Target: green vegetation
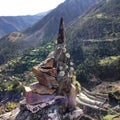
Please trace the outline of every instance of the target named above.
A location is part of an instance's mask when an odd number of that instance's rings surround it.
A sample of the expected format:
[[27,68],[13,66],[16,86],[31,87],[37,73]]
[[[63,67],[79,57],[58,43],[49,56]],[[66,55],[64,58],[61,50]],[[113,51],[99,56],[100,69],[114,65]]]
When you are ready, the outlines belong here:
[[14,109],[18,106],[16,103],[8,103],[7,105],[7,109],[6,107],[7,111],[10,111]]
[[95,16],[98,18],[102,18],[104,16],[102,15],[104,14],[100,13]]
[[108,114],[102,117],[103,120],[119,120],[120,113],[117,111],[115,110],[119,109],[119,106],[114,107],[116,108],[109,108],[108,110]]
[[[52,51],[54,47],[54,43],[49,43],[44,46],[40,47],[27,49],[23,54],[18,55],[18,57],[7,62],[5,65],[1,66],[2,72],[1,70],[0,91],[10,91],[15,89],[20,90],[21,88],[20,89],[19,84],[20,80],[23,84],[29,84],[36,80],[34,76],[31,72],[31,70],[33,66],[38,64],[47,57],[48,54]],[[24,90],[20,91],[23,92],[23,91]]]
[[108,115],[104,117],[103,120],[111,120],[117,115]]
[[19,106],[19,103],[14,103],[16,102],[12,103],[14,102],[9,102],[7,103],[2,106],[0,106],[0,115],[6,112],[8,112],[14,109]]
[[[81,82],[85,84],[90,84],[90,80],[92,80],[94,78],[103,80],[107,80],[112,81],[119,80],[120,78],[120,73],[119,75],[120,67],[120,48],[119,46],[120,42],[119,38],[118,40],[114,39],[106,40],[95,40],[91,39],[93,40],[82,41],[81,44],[80,42],[81,46],[76,45],[75,49],[80,51],[79,52],[79,55],[76,56],[76,55],[78,52],[76,53],[73,52],[72,55],[74,60],[78,57],[80,58],[77,61],[78,64],[76,64],[77,66],[77,79]],[[82,48],[82,51],[79,49]]]
[[26,50],[21,57],[22,58],[18,58],[15,62],[13,60],[12,62],[13,64],[12,65],[8,63],[8,67],[11,69],[12,69],[11,73],[12,72],[15,74],[20,74],[25,72],[26,71],[31,70],[31,69],[34,65],[39,64],[44,58],[45,60],[45,56],[46,58],[48,54],[53,50],[54,46],[54,44],[51,44],[49,43],[44,46],[36,48],[31,48]]
[[104,39],[109,38],[119,38],[120,36],[120,30],[119,32],[120,24],[120,13],[119,15],[120,4],[119,0],[106,0],[108,1],[103,0],[98,4],[96,5],[91,9],[84,15],[81,17],[79,17],[72,22],[69,26],[68,32],[70,37],[69,39],[73,40],[77,38],[80,38],[85,40],[88,39],[98,39],[98,40],[102,38]]
[[99,64],[103,66],[115,63],[120,60],[120,55],[118,56],[113,56],[107,57],[103,59],[102,58],[99,62]]

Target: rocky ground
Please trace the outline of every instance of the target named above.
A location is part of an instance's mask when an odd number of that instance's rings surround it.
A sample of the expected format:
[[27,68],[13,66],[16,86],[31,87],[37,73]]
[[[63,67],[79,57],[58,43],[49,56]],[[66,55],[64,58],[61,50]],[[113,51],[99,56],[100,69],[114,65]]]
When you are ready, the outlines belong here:
[[[83,88],[83,92],[80,96],[79,94],[76,99],[77,103],[77,109],[80,112],[76,111],[76,114],[79,113],[78,119],[77,116],[75,120],[120,120],[120,104],[119,94],[118,96],[116,95],[118,97],[117,99],[114,95],[114,93],[112,97],[119,101],[113,101],[109,102],[109,97],[109,95],[107,99],[106,98],[107,96],[106,95],[106,94],[113,93],[113,91],[118,90],[119,92],[120,81],[116,82],[104,82],[94,88],[93,92],[87,91],[87,90]],[[35,113],[33,113],[27,109],[23,101],[22,100],[20,107],[21,108],[17,108],[10,112],[4,113],[6,114],[1,115],[0,120],[48,120],[46,119],[51,120],[49,116],[53,116],[55,120],[73,120],[71,116],[74,114],[75,116],[75,112],[72,113],[68,111],[67,110],[65,114],[61,114],[58,107],[59,107],[59,104],[57,103],[55,103],[51,105],[47,106],[44,108]],[[107,101],[105,105],[104,103],[104,109],[101,108],[97,109],[96,108],[94,104],[92,106],[92,102],[94,102],[89,100],[87,103],[86,95],[89,95],[89,99],[90,98],[93,100],[98,99],[98,97],[95,95],[99,94],[103,95],[106,96],[105,98],[101,100],[103,101],[106,99],[108,102]],[[99,98],[99,101],[101,99]],[[99,97],[101,96],[99,95]]]

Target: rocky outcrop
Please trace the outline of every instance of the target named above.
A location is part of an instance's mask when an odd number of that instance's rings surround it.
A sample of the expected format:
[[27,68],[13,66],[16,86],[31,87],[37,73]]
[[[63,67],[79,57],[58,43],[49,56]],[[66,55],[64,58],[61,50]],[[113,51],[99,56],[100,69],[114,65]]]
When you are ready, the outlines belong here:
[[[36,104],[48,104],[53,100],[62,99],[60,98],[64,99],[65,102],[62,104],[66,105],[64,107],[63,113],[64,112],[68,109],[75,109],[76,101],[75,99],[77,94],[80,92],[80,84],[77,82],[75,73],[73,65],[75,65],[71,62],[70,58],[70,54],[67,51],[65,43],[65,36],[64,23],[62,17],[61,19],[60,26],[58,35],[57,46],[55,50],[56,51],[51,52],[45,60],[41,63],[36,66],[34,66],[32,70],[36,77],[38,81],[38,83],[36,83],[28,87],[25,86],[26,94],[26,99],[27,103],[33,106]],[[29,110],[29,107],[28,108]]]

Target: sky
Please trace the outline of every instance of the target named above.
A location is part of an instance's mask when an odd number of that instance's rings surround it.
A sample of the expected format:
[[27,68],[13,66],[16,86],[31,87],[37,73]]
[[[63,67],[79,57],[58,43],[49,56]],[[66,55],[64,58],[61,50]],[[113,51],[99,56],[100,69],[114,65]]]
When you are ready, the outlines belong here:
[[0,16],[10,16],[25,15],[33,15],[43,12],[45,12],[56,7],[61,3],[65,1],[66,0],[0,0]]

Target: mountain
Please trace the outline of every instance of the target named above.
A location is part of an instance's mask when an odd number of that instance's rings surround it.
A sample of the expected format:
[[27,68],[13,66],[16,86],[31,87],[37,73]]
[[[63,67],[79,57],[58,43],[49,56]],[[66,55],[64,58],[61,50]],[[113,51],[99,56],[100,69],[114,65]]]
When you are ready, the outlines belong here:
[[[30,27],[24,31],[23,31],[19,33],[14,33],[14,37],[12,34],[10,34],[1,40],[8,39],[9,41],[13,41],[14,38],[14,41],[19,41],[19,46],[21,43],[21,47],[26,47],[35,45],[33,46],[39,45],[44,42],[52,40],[55,36],[57,32],[56,32],[58,28],[58,22],[61,16],[62,17],[65,19],[65,23],[67,24],[80,15],[81,15],[86,11],[94,4],[95,4],[97,0],[85,0],[87,1],[81,0],[66,0],[64,3],[60,4],[57,8],[52,11],[42,19],[34,25]],[[18,38],[18,34],[20,35]]]
[[[1,58],[0,63],[2,63],[9,60],[18,54],[17,51],[20,50],[34,46],[38,46],[42,44],[50,41],[54,39],[57,33],[59,23],[58,23],[60,18],[63,17],[65,20],[66,25],[67,25],[73,20],[84,13],[86,11],[94,4],[95,4],[97,0],[85,0],[87,1],[81,0],[66,0],[65,2],[61,4],[56,8],[49,13],[42,19],[34,25],[25,30],[21,32],[16,32],[10,33],[10,34],[6,36],[1,39],[0,40],[0,60]],[[9,45],[9,49],[8,47]]]
[[84,84],[86,82],[84,81],[90,82],[90,80],[96,79],[97,83],[99,80],[112,81],[116,81],[120,79],[119,71],[120,71],[120,43],[120,11],[119,13],[120,7],[120,1],[118,0],[102,0],[90,9],[84,15],[80,16],[70,23],[68,28],[67,29],[67,33],[69,46],[74,62],[77,66],[78,70],[78,79],[82,81],[82,79]]
[[82,16],[79,16],[76,20],[71,23],[69,33],[72,36],[70,36],[73,40],[74,38],[89,39],[95,39],[106,38],[120,37],[120,11],[120,1],[118,0],[102,0],[102,1],[89,10],[87,13]]
[[6,35],[12,32],[19,31],[20,31],[29,27],[36,23],[37,21],[41,19],[46,15],[47,15],[48,12],[43,12],[45,13],[40,13],[36,15],[32,15],[31,17],[31,15],[21,16],[0,16],[0,38],[1,38]]
[[35,39],[39,40],[40,43],[44,43],[43,42],[52,40],[55,36],[57,32],[56,32],[58,28],[58,22],[61,16],[62,17],[63,17],[65,21],[66,27],[68,23],[69,23],[76,18],[81,15],[86,11],[93,5],[96,3],[96,0],[85,0],[87,1],[81,0],[66,0],[65,2],[61,4],[49,14],[46,16],[40,21],[33,26],[24,31],[24,34],[28,34],[27,35],[25,38],[25,40],[33,41],[33,38],[35,41]]
[[53,10],[52,8],[51,10],[43,12],[36,14],[36,16],[40,16],[44,17],[45,16]]

